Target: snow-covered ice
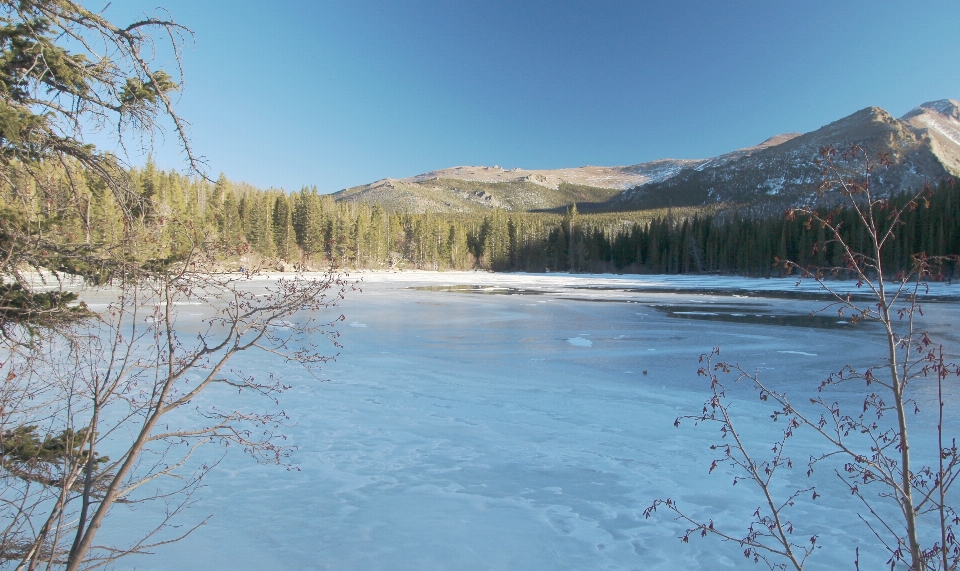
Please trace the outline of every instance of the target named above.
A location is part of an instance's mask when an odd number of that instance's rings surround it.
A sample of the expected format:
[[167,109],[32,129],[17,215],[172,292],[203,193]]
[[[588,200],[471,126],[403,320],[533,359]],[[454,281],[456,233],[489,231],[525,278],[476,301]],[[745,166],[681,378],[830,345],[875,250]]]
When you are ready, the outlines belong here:
[[[823,303],[796,295],[795,280],[755,280],[738,278],[601,276],[407,272],[363,274],[363,292],[350,295],[341,308],[347,319],[338,360],[324,368],[322,383],[294,366],[257,357],[237,363],[251,370],[279,373],[291,388],[280,402],[297,424],[285,432],[298,448],[289,461],[298,471],[259,465],[231,450],[210,476],[184,523],[214,517],[188,539],[127,563],[141,569],[224,570],[230,569],[403,570],[596,570],[757,569],[737,544],[697,538],[681,545],[683,526],[663,512],[644,520],[643,511],[655,498],[673,498],[692,514],[741,531],[760,498],[746,485],[731,486],[733,473],[722,468],[708,474],[716,430],[673,420],[700,410],[709,389],[696,375],[699,355],[720,345],[724,358],[758,370],[775,387],[798,397],[813,395],[820,381],[845,363],[874,364],[881,332],[876,327],[839,325],[835,311],[823,321],[802,321]],[[880,568],[887,558],[857,518],[857,507],[832,473],[815,473],[823,498],[799,503],[791,514],[799,539],[820,533],[823,549],[811,558],[809,569],[852,568],[854,547],[861,546],[861,568]],[[778,431],[768,418],[771,408],[743,386],[728,391],[742,432],[761,455],[768,451]],[[960,287],[936,284],[934,309],[928,308],[923,325],[952,348],[960,347],[955,323],[960,322]],[[804,461],[814,449],[811,441],[800,436],[790,444],[800,466],[789,472],[779,490],[808,485]],[[919,451],[930,445],[934,419],[917,416],[914,432]],[[852,386],[832,390],[831,397],[856,407],[859,392]],[[820,286],[804,283],[799,291],[816,296]],[[917,394],[921,409],[930,404],[930,393]],[[149,512],[123,516],[145,521]]]

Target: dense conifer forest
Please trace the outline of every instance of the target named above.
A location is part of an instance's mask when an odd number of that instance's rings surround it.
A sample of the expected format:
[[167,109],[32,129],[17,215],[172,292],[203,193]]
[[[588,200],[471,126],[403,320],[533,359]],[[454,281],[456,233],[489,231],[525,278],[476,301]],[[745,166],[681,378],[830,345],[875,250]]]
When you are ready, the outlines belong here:
[[[565,214],[518,212],[495,209],[483,214],[453,214],[394,212],[357,203],[339,203],[309,187],[293,193],[232,182],[222,175],[215,183],[173,172],[162,172],[149,160],[145,167],[128,171],[134,187],[143,197],[143,211],[136,214],[160,223],[152,256],[159,261],[174,262],[200,243],[225,254],[224,268],[259,262],[268,267],[319,269],[332,265],[345,268],[470,269],[537,272],[714,273],[764,277],[784,275],[778,259],[819,266],[842,266],[842,254],[834,245],[818,246],[825,238],[824,231],[800,216],[754,217],[742,210],[684,208],[596,214],[578,214],[575,204]],[[84,194],[65,190],[58,202],[47,199],[31,204],[14,204],[10,191],[1,195],[3,216],[42,228],[78,248],[111,248],[122,239],[122,217],[112,196],[91,175]],[[906,224],[895,233],[885,268],[906,268],[910,252],[924,252],[931,256],[960,254],[960,191],[952,184],[942,184],[932,191],[924,206],[907,214]],[[845,240],[859,248],[864,237],[851,229]],[[67,271],[97,275],[95,268],[64,267]],[[851,219],[846,228],[857,228],[849,211],[837,211],[834,216]],[[51,170],[49,177],[64,177],[64,190],[70,187],[62,170]],[[952,277],[956,268],[947,268],[947,277]]]

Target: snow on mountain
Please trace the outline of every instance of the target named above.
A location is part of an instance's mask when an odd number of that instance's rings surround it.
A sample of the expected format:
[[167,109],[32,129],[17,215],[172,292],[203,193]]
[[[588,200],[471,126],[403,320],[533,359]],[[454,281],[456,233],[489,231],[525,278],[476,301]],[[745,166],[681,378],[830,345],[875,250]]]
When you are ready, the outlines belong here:
[[461,180],[486,183],[529,182],[556,190],[564,182],[571,184],[622,190],[641,184],[663,180],[671,176],[683,168],[702,162],[695,160],[662,159],[657,161],[629,166],[604,167],[600,166],[586,166],[573,168],[551,169],[524,169],[520,168],[504,169],[497,166],[492,167],[480,166],[459,166],[434,171],[402,179],[404,182],[417,183],[443,179]]
[[902,117],[900,121],[905,121],[923,137],[928,137],[933,151],[954,175],[960,174],[960,102],[952,99],[945,99],[922,104]]
[[889,168],[877,172],[876,184],[886,191],[897,192],[921,188],[926,182],[960,174],[960,107],[955,100],[942,100],[922,105],[898,120],[878,107],[866,108],[816,130],[726,161],[708,162],[683,171],[665,181],[637,186],[626,191],[612,201],[618,209],[697,205],[722,202],[734,204],[784,207],[811,203],[818,200],[817,189],[822,177],[821,168],[813,162],[822,147],[833,146],[841,149],[855,143],[873,153],[887,153],[892,163]]
[[926,182],[960,174],[960,101],[945,99],[922,104],[899,119],[878,107],[868,107],[806,134],[791,133],[774,136],[757,145],[706,159],[664,159],[627,166],[590,166],[556,169],[504,169],[498,166],[456,166],[401,179],[386,179],[334,193],[335,200],[379,204],[386,208],[425,212],[469,212],[498,207],[510,210],[537,210],[561,208],[574,202],[591,204],[592,210],[624,210],[722,203],[780,208],[818,201],[817,188],[822,179],[821,169],[813,162],[822,147],[857,144],[873,153],[887,153],[893,165],[879,173],[875,182],[883,189],[894,192],[920,188]]

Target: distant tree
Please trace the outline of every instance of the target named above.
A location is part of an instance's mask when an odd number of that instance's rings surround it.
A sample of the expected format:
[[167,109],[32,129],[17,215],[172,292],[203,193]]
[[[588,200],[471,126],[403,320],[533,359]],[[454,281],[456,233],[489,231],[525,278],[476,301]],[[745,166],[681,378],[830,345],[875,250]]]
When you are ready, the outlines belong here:
[[292,216],[289,197],[284,193],[280,193],[275,197],[272,213],[272,229],[278,256],[285,259],[290,260],[294,259],[294,253],[296,246],[295,236],[292,224]]

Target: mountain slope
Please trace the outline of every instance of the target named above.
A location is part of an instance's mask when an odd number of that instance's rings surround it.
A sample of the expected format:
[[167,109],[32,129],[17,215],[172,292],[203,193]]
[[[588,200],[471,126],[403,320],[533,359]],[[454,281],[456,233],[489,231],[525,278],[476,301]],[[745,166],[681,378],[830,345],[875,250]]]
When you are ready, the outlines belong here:
[[953,100],[940,100],[924,104],[904,115],[901,119],[906,122],[922,137],[927,137],[932,150],[938,157],[946,168],[954,175],[960,175],[960,102]]
[[799,135],[792,133],[773,137],[756,146],[739,150],[709,159],[663,159],[629,166],[611,167],[589,166],[548,170],[504,169],[499,167],[471,166],[452,167],[401,179],[385,179],[368,184],[342,190],[333,194],[336,201],[377,204],[389,210],[404,210],[412,212],[477,212],[497,207],[521,211],[558,209],[576,203],[608,204],[625,189],[669,179],[686,169],[720,166],[763,149],[781,144]]
[[378,204],[390,210],[429,211],[473,212],[498,207],[510,210],[547,210],[581,202],[604,203],[624,190],[640,184],[665,180],[685,168],[702,164],[704,160],[684,160],[664,159],[643,164],[621,167],[600,167],[590,166],[549,170],[503,169],[497,166],[460,166],[430,172],[403,179],[384,179],[370,184],[349,188],[333,194],[336,201]]
[[960,105],[954,100],[943,100],[923,104],[898,120],[880,108],[870,107],[811,132],[720,165],[707,164],[684,170],[667,180],[633,187],[610,201],[606,208],[613,210],[641,209],[674,206],[690,206],[721,202],[779,208],[811,203],[818,200],[817,189],[822,177],[820,167],[813,163],[821,147],[834,145],[841,150],[850,144],[858,144],[873,153],[887,153],[892,163],[889,168],[877,171],[876,183],[886,192],[897,192],[921,188],[925,182],[960,174]]
[[554,209],[577,202],[604,203],[619,194],[620,190],[613,188],[600,188],[559,182],[556,188],[529,179],[496,181],[449,178],[428,178],[424,180],[400,179],[386,179],[370,184],[339,191],[332,196],[339,202],[356,202],[379,205],[388,210],[404,210],[410,212],[476,212],[499,208],[522,211]]
[[878,107],[869,107],[807,134],[790,133],[773,137],[760,144],[707,159],[663,159],[630,166],[610,167],[589,166],[549,170],[503,169],[499,167],[461,166],[438,170],[403,179],[386,179],[333,193],[336,201],[378,204],[386,209],[416,212],[480,212],[494,208],[525,211],[561,209],[576,202],[588,210],[617,211],[724,203],[774,210],[818,201],[817,189],[822,177],[820,168],[813,162],[824,145],[841,149],[856,143],[874,153],[888,153],[893,166],[878,172],[875,182],[885,191],[896,192],[921,188],[924,183],[948,176],[960,176],[960,104],[955,100],[938,100],[921,105],[898,119]]

